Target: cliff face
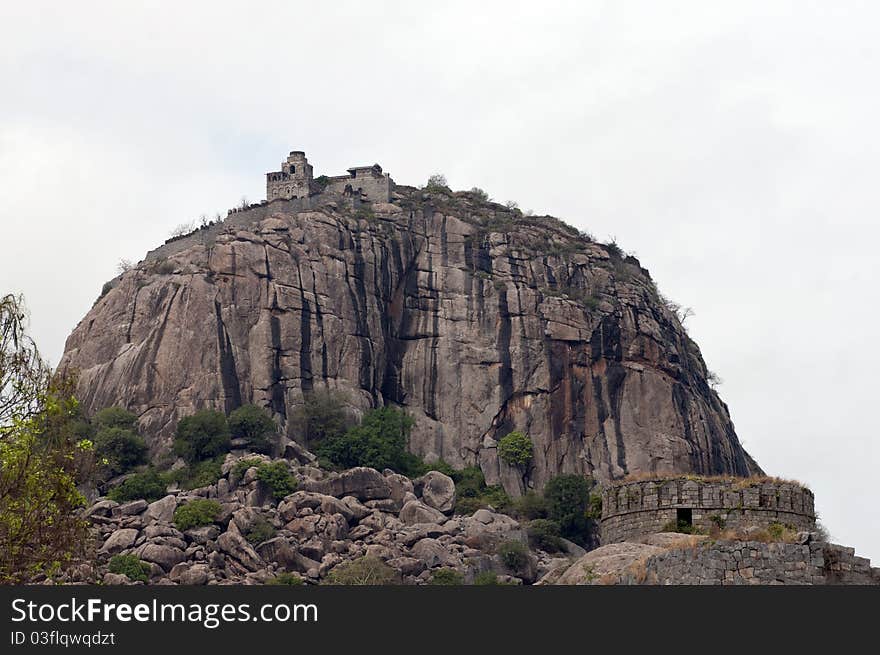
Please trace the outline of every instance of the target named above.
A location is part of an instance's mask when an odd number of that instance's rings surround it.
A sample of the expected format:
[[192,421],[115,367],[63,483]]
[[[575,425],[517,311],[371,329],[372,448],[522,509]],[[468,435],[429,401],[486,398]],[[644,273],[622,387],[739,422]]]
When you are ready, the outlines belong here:
[[410,449],[429,460],[441,457],[456,467],[480,463],[490,484],[500,480],[511,493],[522,489],[522,475],[497,460],[495,441],[514,429],[529,434],[534,444],[534,465],[528,479],[537,488],[558,472],[578,472],[607,480],[638,472],[751,473],[758,469],[739,444],[726,408],[706,380],[707,371],[700,354],[637,261],[582,237],[553,218],[529,218],[466,194],[431,194],[403,187],[389,204],[353,206],[333,202],[302,212],[280,201],[240,215],[206,237],[178,241],[166,260],[158,252],[119,278],[70,335],[60,368],[80,372],[80,400],[88,410],[119,404],[137,413],[154,454],[169,447],[177,419],[205,407],[229,410],[249,401],[271,408],[290,438],[297,438],[287,418],[309,390],[340,389],[357,410],[392,402],[404,406],[416,420]]

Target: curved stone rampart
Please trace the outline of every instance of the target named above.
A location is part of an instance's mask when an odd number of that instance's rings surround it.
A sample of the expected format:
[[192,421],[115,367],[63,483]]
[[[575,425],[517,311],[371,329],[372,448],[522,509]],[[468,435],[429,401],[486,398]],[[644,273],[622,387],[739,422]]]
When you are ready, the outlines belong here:
[[796,483],[764,479],[734,478],[727,480],[678,479],[645,480],[613,485],[603,492],[603,509],[601,531],[603,544],[622,542],[641,535],[661,532],[670,525],[683,521],[697,529],[707,531],[713,527],[732,528],[779,523],[800,530],[812,530],[815,526],[814,500],[812,492]]

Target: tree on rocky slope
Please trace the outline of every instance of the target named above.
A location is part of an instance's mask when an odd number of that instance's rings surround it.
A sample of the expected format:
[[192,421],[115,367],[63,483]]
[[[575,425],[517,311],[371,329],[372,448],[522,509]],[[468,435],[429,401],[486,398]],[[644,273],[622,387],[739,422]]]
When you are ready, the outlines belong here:
[[9,295],[0,299],[0,545],[0,583],[26,582],[41,574],[51,574],[71,557],[78,543],[82,543],[83,525],[74,511],[86,501],[76,488],[76,470],[91,458],[91,441],[78,439],[73,422],[79,414],[71,380],[53,376],[26,332],[26,314],[21,298]]

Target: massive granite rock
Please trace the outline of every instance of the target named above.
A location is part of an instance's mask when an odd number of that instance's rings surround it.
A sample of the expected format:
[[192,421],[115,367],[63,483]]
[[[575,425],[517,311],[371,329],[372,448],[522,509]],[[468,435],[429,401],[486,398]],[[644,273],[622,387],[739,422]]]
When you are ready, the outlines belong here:
[[[239,212],[211,230],[166,244],[116,280],[69,337],[60,368],[79,371],[79,397],[88,411],[119,404],[137,413],[154,455],[168,449],[177,419],[207,406],[228,411],[248,401],[270,408],[290,438],[298,438],[289,416],[310,390],[340,390],[356,412],[387,403],[402,405],[416,418],[410,449],[429,460],[442,458],[457,467],[479,463],[489,483],[501,482],[513,494],[528,484],[539,488],[556,472],[577,472],[608,480],[639,472],[753,473],[759,470],[740,445],[726,407],[709,384],[701,354],[638,261],[612,246],[600,245],[551,217],[531,217],[465,193],[437,195],[402,187],[391,204],[325,203],[308,212],[282,201]],[[508,467],[496,457],[496,441],[514,429],[527,433],[534,443],[534,463],[527,475]]]

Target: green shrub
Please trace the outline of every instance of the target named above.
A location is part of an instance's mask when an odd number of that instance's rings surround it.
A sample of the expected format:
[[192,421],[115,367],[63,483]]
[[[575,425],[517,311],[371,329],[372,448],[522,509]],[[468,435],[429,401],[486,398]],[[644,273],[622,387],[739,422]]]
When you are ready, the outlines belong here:
[[326,583],[333,585],[355,585],[359,586],[372,585],[393,585],[401,583],[397,572],[377,557],[367,556],[340,564],[333,569],[326,578]]
[[700,534],[696,527],[684,520],[679,520],[677,521],[670,521],[663,525],[660,532],[675,532],[685,534]]
[[232,468],[232,475],[240,480],[250,468],[257,467],[264,463],[264,460],[253,458],[247,458],[236,461]]
[[222,458],[214,458],[216,459],[202,461],[190,467],[188,476],[184,482],[183,486],[187,489],[193,489],[211,485],[217,483],[222,476]]
[[228,425],[232,438],[242,438],[246,440],[249,448],[255,452],[266,453],[270,451],[271,445],[269,436],[277,430],[275,422],[266,410],[253,404],[242,406],[231,412],[228,418]]
[[455,502],[454,513],[465,516],[469,516],[478,510],[485,508],[487,504],[481,496],[479,497],[457,497]]
[[544,489],[544,494],[548,507],[548,517],[559,524],[562,536],[580,544],[584,544],[588,541],[590,524],[587,518],[587,513],[590,502],[590,493],[591,485],[589,480],[582,476],[571,474],[563,474],[550,479]]
[[295,574],[287,572],[283,572],[268,580],[266,584],[273,585],[282,585],[299,586],[305,584],[303,579],[299,576]]
[[545,551],[553,553],[562,550],[563,546],[561,539],[561,532],[559,524],[555,521],[547,519],[535,519],[528,523],[527,528],[530,544],[535,548],[539,548]]
[[499,545],[497,552],[505,566],[511,571],[515,573],[523,571],[528,564],[528,551],[525,545],[519,540],[507,540]]
[[110,573],[126,575],[131,581],[138,581],[147,582],[151,568],[149,564],[142,561],[134,555],[129,554],[125,555],[118,554],[113,556],[109,562],[108,569]]
[[207,486],[214,484],[222,477],[222,455],[212,459],[185,466],[165,473],[163,477],[168,483],[177,482],[184,490],[190,490]]
[[230,436],[229,429],[225,415],[213,410],[202,410],[191,416],[186,417],[180,420],[177,427],[177,432],[174,443],[174,451],[190,464],[207,459],[211,459],[230,450]]
[[94,442],[96,455],[99,461],[106,459],[109,472],[114,476],[128,471],[137,466],[145,463],[148,449],[145,440],[130,429],[119,427],[105,427],[97,432]]
[[726,519],[720,515],[714,514],[709,516],[710,521],[713,523],[714,527],[720,530],[724,530],[726,526]]
[[773,522],[766,527],[771,540],[776,541],[780,541],[784,540],[788,533],[792,533],[792,529],[783,524],[777,522]]
[[454,569],[450,568],[442,568],[432,572],[430,583],[432,585],[459,586],[464,584],[464,578],[462,574]]
[[291,414],[291,423],[294,429],[301,434],[308,445],[313,447],[327,438],[342,436],[353,423],[346,412],[342,396],[337,393],[322,391],[313,391],[306,396],[303,405],[297,407]]
[[176,269],[176,265],[172,262],[165,258],[161,258],[163,259],[158,260],[153,264],[152,269],[153,272],[162,275],[169,275],[173,273]]
[[514,503],[514,510],[517,516],[524,519],[532,521],[536,519],[545,519],[549,513],[548,504],[545,498],[534,491],[530,490],[520,497]]
[[473,584],[477,586],[493,586],[502,584],[498,578],[497,574],[492,571],[484,571],[475,575]]
[[435,471],[439,472],[451,477],[457,472],[449,463],[441,459],[429,464],[426,462],[424,473]]
[[137,432],[137,416],[121,407],[113,406],[98,411],[92,419],[98,430],[104,429],[115,428]]
[[447,180],[443,174],[434,174],[429,177],[424,189],[429,192],[448,192],[450,191]]
[[504,511],[510,506],[511,502],[509,497],[500,485],[487,486],[481,469],[477,466],[470,466],[458,471],[454,471],[451,476],[456,486],[456,502],[454,510],[455,514],[469,515],[478,509],[485,508],[490,506],[499,511]]
[[276,530],[264,517],[258,517],[253,523],[247,532],[243,535],[249,543],[256,545],[273,538],[276,534]]
[[273,497],[277,500],[285,497],[293,492],[297,486],[297,481],[291,473],[287,464],[284,460],[271,463],[262,463],[258,466],[257,479],[264,484],[271,490]]
[[372,208],[368,206],[362,205],[356,209],[354,214],[356,219],[370,221],[375,220],[376,215]]
[[510,433],[503,437],[498,443],[498,453],[500,458],[509,465],[521,468],[527,466],[531,461],[533,457],[533,446],[531,440],[523,433],[516,431]]
[[489,194],[482,189],[478,187],[473,187],[469,192],[478,200],[485,202],[489,202]]
[[193,528],[212,524],[220,513],[222,509],[221,505],[216,500],[200,499],[195,499],[177,507],[174,514],[173,520],[175,525],[179,530],[183,531]]
[[371,410],[366,413],[361,424],[351,428],[342,435],[325,437],[319,444],[316,453],[338,466],[346,468],[365,466],[381,470],[388,468],[404,474],[419,470],[421,463],[406,450],[413,419],[400,410],[389,406]]
[[602,496],[600,492],[598,491],[590,493],[586,514],[587,518],[597,521],[601,519],[602,515]]
[[484,475],[479,466],[471,466],[457,471],[453,471],[450,475],[455,483],[456,488],[456,492],[459,497],[477,497],[481,495],[486,488]]
[[127,478],[119,485],[108,492],[106,497],[117,502],[124,502],[139,499],[144,499],[150,502],[160,499],[166,495],[167,484],[153,468],[141,473],[135,474]]

